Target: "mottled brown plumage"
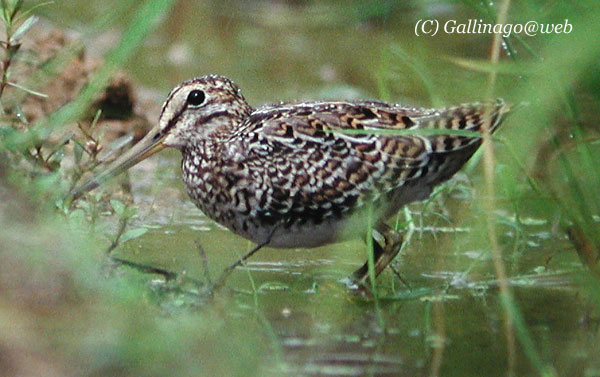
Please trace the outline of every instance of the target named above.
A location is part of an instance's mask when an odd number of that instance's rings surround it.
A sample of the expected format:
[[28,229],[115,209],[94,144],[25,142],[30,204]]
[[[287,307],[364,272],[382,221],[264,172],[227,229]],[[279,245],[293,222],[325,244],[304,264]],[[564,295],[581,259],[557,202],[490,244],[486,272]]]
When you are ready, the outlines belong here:
[[[126,168],[164,146],[181,149],[183,178],[188,192],[194,202],[206,215],[240,235],[255,242],[277,247],[313,247],[347,238],[364,236],[367,222],[366,210],[372,210],[377,228],[388,239],[394,239],[393,250],[378,250],[378,256],[386,254],[391,261],[400,245],[401,238],[392,236],[382,222],[406,203],[427,198],[435,186],[453,176],[479,147],[482,138],[466,133],[442,134],[433,132],[425,133],[421,129],[470,131],[479,132],[486,126],[493,133],[510,108],[501,101],[467,104],[440,109],[425,109],[368,101],[360,101],[279,103],[254,109],[248,105],[237,86],[226,77],[211,75],[183,82],[171,92],[163,107],[158,126],[131,152],[89,184],[82,186],[81,191],[92,189],[104,178]],[[387,259],[377,273],[388,264]]]

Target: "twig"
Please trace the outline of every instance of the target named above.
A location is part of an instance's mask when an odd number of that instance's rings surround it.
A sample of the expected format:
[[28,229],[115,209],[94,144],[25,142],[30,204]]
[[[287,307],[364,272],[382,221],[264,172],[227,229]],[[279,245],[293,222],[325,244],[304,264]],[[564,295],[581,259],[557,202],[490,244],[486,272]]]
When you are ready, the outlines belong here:
[[135,269],[145,273],[150,273],[163,275],[167,281],[174,280],[178,278],[178,274],[174,272],[164,269],[147,265],[141,264],[123,259],[116,257],[111,256],[110,260],[115,262],[120,265],[124,265]]
[[119,228],[117,234],[115,238],[111,243],[105,252],[106,255],[110,255],[110,254],[119,244],[120,243],[120,239],[126,228],[128,224],[128,219],[126,218],[121,218],[119,222]]
[[[143,264],[111,256],[109,259],[117,264],[129,267],[144,273],[158,274],[164,276],[166,281],[175,281],[182,278],[185,274],[173,272],[166,269]],[[186,276],[184,279],[193,283],[199,287],[205,285],[204,282],[197,279],[191,278]]]

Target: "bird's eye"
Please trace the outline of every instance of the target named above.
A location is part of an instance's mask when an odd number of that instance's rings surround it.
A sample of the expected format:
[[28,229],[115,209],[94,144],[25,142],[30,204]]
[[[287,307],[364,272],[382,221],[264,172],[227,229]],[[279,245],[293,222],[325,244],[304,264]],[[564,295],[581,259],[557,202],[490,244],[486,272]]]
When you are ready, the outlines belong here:
[[201,90],[192,90],[189,94],[187,98],[187,101],[188,105],[195,106],[199,106],[203,104],[206,98],[205,93]]

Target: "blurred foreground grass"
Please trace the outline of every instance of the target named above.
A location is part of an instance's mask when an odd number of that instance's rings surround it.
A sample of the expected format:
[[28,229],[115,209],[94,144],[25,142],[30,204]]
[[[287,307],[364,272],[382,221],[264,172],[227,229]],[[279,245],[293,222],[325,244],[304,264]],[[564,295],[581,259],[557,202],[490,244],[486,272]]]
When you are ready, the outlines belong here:
[[[82,229],[81,217],[66,215],[56,210],[56,204],[76,177],[62,170],[60,166],[65,140],[57,142],[54,136],[66,122],[79,119],[115,69],[125,60],[168,9],[169,1],[146,1],[138,5],[129,4],[136,12],[121,42],[106,58],[106,63],[96,72],[76,100],[32,126],[20,115],[20,103],[14,101],[26,95],[37,95],[33,89],[21,89],[12,83],[9,67],[24,63],[19,52],[21,41],[37,19],[29,14],[22,1],[2,1],[2,14],[6,28],[2,89],[17,91],[4,96],[0,129],[0,260],[0,355],[0,369],[5,376],[48,376],[167,375],[171,376],[208,375],[269,375],[261,370],[270,364],[259,357],[266,345],[259,321],[231,322],[219,306],[202,312],[202,319],[198,321],[198,313],[189,314],[182,310],[175,318],[161,315],[145,285],[145,279],[133,273],[109,278],[100,271],[106,257],[98,245],[104,241]],[[71,51],[65,51],[64,60],[73,59]],[[43,69],[51,69],[54,62],[46,62]],[[224,364],[223,355],[235,355]],[[238,337],[243,332],[249,337]]]

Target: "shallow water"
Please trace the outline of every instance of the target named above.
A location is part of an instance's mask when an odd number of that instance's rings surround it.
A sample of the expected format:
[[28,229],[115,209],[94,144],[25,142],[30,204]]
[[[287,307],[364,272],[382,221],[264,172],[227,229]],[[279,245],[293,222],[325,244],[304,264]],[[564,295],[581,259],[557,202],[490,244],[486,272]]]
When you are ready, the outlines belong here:
[[[443,375],[505,375],[507,367],[507,352],[501,302],[489,254],[486,250],[459,249],[453,238],[467,237],[473,229],[447,227],[416,229],[410,244],[394,264],[403,281],[387,270],[379,279],[381,297],[377,300],[365,299],[349,290],[341,281],[365,260],[365,245],[358,240],[307,250],[291,250],[263,249],[232,274],[216,299],[231,320],[244,322],[259,316],[265,332],[271,335],[280,354],[265,373],[316,376],[390,376],[431,374],[439,367]],[[517,253],[506,252],[505,259],[516,301],[543,360],[573,375],[593,375],[598,368],[599,332],[598,322],[579,285],[579,263],[572,253],[567,252],[568,242],[551,235],[550,224],[542,220],[528,219],[523,242],[527,245]],[[165,174],[166,180],[144,179],[156,165],[178,167],[177,156],[164,156],[133,169],[134,197],[142,211],[135,224],[151,227],[147,234],[126,244],[115,252],[117,256],[178,272],[185,272],[187,277],[208,281],[199,243],[206,254],[209,278],[214,280],[219,273],[253,245],[209,220],[185,198],[177,174]],[[193,303],[203,310],[213,302],[185,293],[174,300],[163,297],[158,302],[168,314]],[[519,346],[515,371],[518,376],[536,374]],[[451,213],[469,205],[469,200],[448,196],[447,200]],[[509,228],[503,228],[506,250],[514,238]],[[421,205],[411,206],[417,218]],[[430,216],[424,221],[435,222]]]
[[[387,270],[378,281],[381,297],[367,300],[349,291],[341,280],[365,261],[365,247],[360,240],[308,250],[263,250],[234,272],[214,301],[200,301],[200,312],[212,306],[226,309],[228,319],[241,322],[259,319],[262,327],[258,334],[272,344],[273,354],[268,357],[264,373],[315,376],[507,375],[508,361],[502,306],[489,252],[485,242],[484,214],[473,203],[483,186],[476,168],[449,186],[453,186],[426,208],[418,204],[410,207],[416,228],[410,242],[394,265],[403,281]],[[353,4],[373,10],[373,14],[338,3],[270,2],[203,2],[179,1],[170,20],[162,24],[126,68],[141,84],[166,94],[178,81],[207,73],[223,73],[238,82],[251,104],[292,99],[336,97],[381,97],[430,105],[430,99],[419,78],[406,65],[385,57],[394,45],[416,56],[440,49],[449,55],[484,56],[488,45],[446,38],[416,40],[411,30],[422,9],[416,2],[402,7],[385,2],[391,9],[368,8],[366,1]],[[600,331],[598,318],[581,288],[581,267],[567,240],[553,230],[551,222],[533,217],[518,229],[509,225],[513,206],[501,202],[507,225],[499,226],[499,238],[515,299],[542,363],[552,364],[561,375],[600,376]],[[116,250],[114,255],[141,263],[161,267],[207,282],[253,246],[205,217],[185,196],[179,176],[179,158],[175,152],[166,152],[131,169],[133,197],[141,212],[134,225],[149,227],[149,232]],[[485,79],[440,62],[427,62],[443,101],[474,100],[471,89]],[[185,309],[196,296],[184,293],[174,299],[159,298],[157,302],[169,315]],[[517,346],[514,375],[537,375],[524,346]],[[439,14],[456,15],[466,10],[439,5]],[[153,289],[165,290],[159,278]],[[208,273],[198,243],[206,254]],[[500,164],[503,158],[501,146],[498,150]]]

